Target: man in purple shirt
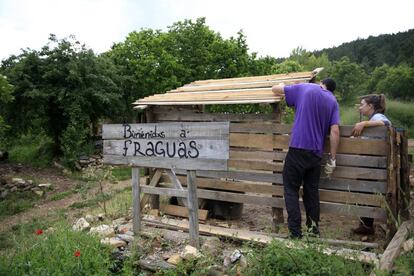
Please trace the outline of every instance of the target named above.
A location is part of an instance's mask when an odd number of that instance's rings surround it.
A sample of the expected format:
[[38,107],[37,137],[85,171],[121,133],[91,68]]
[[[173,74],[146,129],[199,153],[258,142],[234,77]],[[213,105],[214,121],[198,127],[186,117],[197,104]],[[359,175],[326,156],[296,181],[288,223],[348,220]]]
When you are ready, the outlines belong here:
[[285,203],[288,215],[288,227],[292,238],[302,238],[301,223],[301,214],[299,204],[299,191],[303,181],[303,202],[305,207],[306,217],[306,224],[310,232],[319,236],[318,224],[320,216],[319,197],[319,189],[318,191],[321,167],[321,161],[323,153],[325,137],[330,134],[330,156],[324,170],[329,178],[335,167],[336,154],[339,143],[339,107],[333,92],[337,86],[334,80],[328,78],[321,81],[320,85],[311,83],[304,83],[286,86],[281,84],[272,87],[272,91],[277,95],[284,95],[287,105],[295,108],[295,116],[288,153],[285,159],[283,174],[284,193]]

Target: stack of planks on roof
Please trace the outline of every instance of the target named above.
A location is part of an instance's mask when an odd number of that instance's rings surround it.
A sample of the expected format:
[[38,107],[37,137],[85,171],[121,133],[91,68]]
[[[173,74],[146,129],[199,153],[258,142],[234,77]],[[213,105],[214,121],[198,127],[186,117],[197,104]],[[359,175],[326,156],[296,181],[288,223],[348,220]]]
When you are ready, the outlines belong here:
[[310,72],[292,73],[263,76],[208,80],[196,81],[163,94],[157,94],[140,99],[133,103],[138,110],[144,106],[153,105],[192,105],[215,104],[236,104],[259,103],[273,103],[281,101],[281,97],[277,96],[271,91],[271,87],[280,83],[289,84],[307,82],[311,81],[322,69],[318,68]]

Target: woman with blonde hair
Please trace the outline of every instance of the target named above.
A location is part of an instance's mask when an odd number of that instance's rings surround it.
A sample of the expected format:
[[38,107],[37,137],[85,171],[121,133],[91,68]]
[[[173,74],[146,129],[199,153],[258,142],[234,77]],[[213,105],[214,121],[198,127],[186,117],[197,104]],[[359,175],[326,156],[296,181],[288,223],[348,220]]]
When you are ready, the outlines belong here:
[[[368,120],[363,121],[356,123],[353,129],[352,134],[354,136],[360,136],[363,131],[365,127],[382,126],[391,126],[391,121],[384,115],[386,107],[385,102],[385,96],[382,94],[379,95],[375,94],[370,95],[362,96],[359,108],[360,114],[368,118]],[[373,218],[361,217],[359,226],[352,230],[355,234],[372,235],[375,231]]]

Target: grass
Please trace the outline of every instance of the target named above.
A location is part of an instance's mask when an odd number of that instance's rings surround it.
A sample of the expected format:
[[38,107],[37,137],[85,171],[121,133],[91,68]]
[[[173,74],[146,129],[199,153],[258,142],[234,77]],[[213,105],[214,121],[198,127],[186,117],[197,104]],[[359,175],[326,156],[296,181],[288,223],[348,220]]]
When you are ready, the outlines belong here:
[[73,194],[73,191],[63,191],[65,192],[57,193],[55,194],[50,197],[49,200],[53,201],[57,201],[67,197]]
[[15,141],[9,150],[9,158],[11,163],[15,163],[28,164],[35,167],[46,167],[51,165],[53,159],[52,148],[52,140],[43,134],[34,135],[32,134],[27,134],[21,136]]
[[[122,181],[126,180],[131,179],[131,175],[132,175],[130,167],[125,167],[117,166],[119,167],[114,167],[112,170],[112,174],[116,181]],[[143,171],[142,169],[141,171]]]
[[23,192],[16,192],[10,193],[5,199],[0,201],[0,219],[3,219],[4,217],[11,216],[24,211],[33,207],[40,197],[36,195],[31,191],[25,191]]
[[0,256],[0,275],[107,275],[111,264],[110,255],[110,248],[102,245],[99,238],[83,232],[73,232],[68,224],[58,224],[53,227],[53,230],[45,230],[45,228],[37,228],[16,240],[13,249]]

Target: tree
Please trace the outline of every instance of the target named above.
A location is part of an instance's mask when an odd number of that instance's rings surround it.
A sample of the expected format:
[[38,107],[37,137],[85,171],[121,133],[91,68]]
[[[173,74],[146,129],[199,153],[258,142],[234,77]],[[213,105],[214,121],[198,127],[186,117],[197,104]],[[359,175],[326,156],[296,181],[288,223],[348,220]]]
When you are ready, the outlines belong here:
[[331,68],[328,73],[336,82],[337,86],[335,93],[339,96],[339,100],[345,103],[349,103],[355,100],[355,95],[361,95],[366,93],[366,82],[368,77],[364,70],[361,66],[356,63],[350,61],[349,57],[343,57],[338,61],[334,61]]
[[414,68],[410,67],[406,65],[401,65],[396,67],[389,67],[387,71],[385,76],[377,83],[376,87],[376,91],[386,93],[391,97],[396,99],[407,100],[414,100]]
[[24,133],[31,130],[39,132],[43,130],[53,139],[54,151],[55,156],[60,156],[62,152],[68,163],[72,163],[88,142],[100,118],[114,116],[120,106],[118,88],[114,81],[116,70],[109,59],[95,56],[92,50],[87,49],[72,37],[60,40],[51,34],[48,44],[43,47],[41,51],[27,50],[20,55],[11,57],[3,63],[2,69],[15,87],[15,101],[8,105],[7,118],[12,124],[14,134]]
[[10,126],[6,124],[3,117],[2,116],[2,110],[4,110],[3,105],[13,100],[12,91],[13,93],[13,86],[9,84],[9,83],[6,77],[0,74],[0,146],[4,141],[4,137],[7,130]]

